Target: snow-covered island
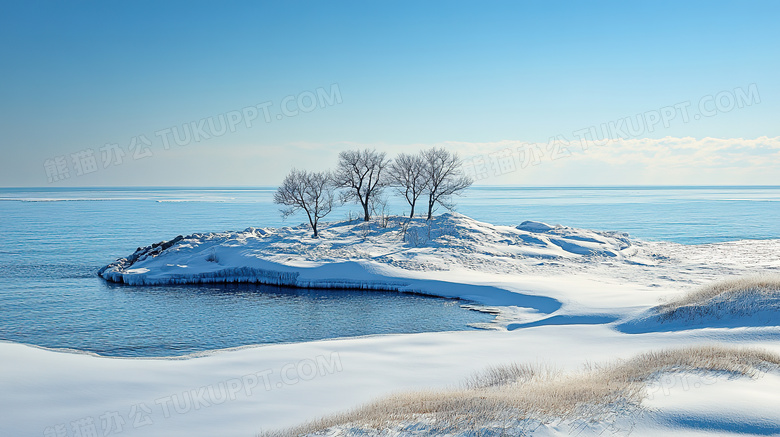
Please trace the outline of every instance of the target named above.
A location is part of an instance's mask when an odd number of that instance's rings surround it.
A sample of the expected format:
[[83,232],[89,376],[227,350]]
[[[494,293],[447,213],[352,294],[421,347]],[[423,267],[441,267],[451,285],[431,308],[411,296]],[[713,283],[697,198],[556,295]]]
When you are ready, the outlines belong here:
[[310,288],[345,288],[400,291],[466,299],[482,305],[504,307],[506,323],[538,322],[554,312],[556,322],[562,317],[578,317],[581,323],[587,315],[600,324],[610,317],[616,320],[669,296],[718,278],[777,270],[777,241],[744,241],[696,246],[638,241],[621,232],[595,231],[524,220],[516,226],[500,226],[477,221],[458,213],[447,213],[429,220],[394,216],[369,221],[355,220],[326,224],[317,238],[312,238],[309,225],[278,228],[249,228],[243,231],[187,235],[137,249],[134,253],[100,269],[98,274],[108,281],[136,285],[234,282],[268,284]]
[[[99,275],[111,282],[139,285],[240,282],[306,287],[390,290],[464,299],[497,314],[493,329],[348,338],[303,343],[254,346],[171,359],[115,359],[39,349],[13,343],[1,343],[0,382],[15,394],[0,401],[14,435],[29,435],[88,418],[98,421],[114,412],[141,411],[149,421],[123,423],[122,435],[254,435],[268,431],[285,435],[602,435],[608,432],[617,435],[767,435],[780,433],[780,413],[776,408],[780,386],[780,239],[696,245],[640,241],[620,232],[595,231],[521,220],[514,226],[496,226],[451,212],[429,220],[392,217],[322,224],[318,239],[307,225],[181,236],[145,247],[100,269]],[[304,378],[307,365],[319,370]]]
[[[546,269],[576,268],[608,262],[636,264],[655,264],[654,255],[633,244],[626,234],[583,230],[528,221],[516,227],[489,225],[455,213],[448,213],[430,220],[393,217],[367,222],[356,220],[329,224],[323,228],[318,238],[311,238],[309,226],[274,228],[250,228],[243,231],[179,236],[171,240],[140,248],[134,253],[100,269],[99,275],[112,282],[140,285],[227,282],[242,282],[312,288],[345,288],[401,291],[467,299],[483,304],[529,306],[529,298],[516,289],[508,290],[493,284],[506,275],[544,274]],[[551,299],[536,299],[547,302],[546,310],[553,311],[561,306],[550,305]]]

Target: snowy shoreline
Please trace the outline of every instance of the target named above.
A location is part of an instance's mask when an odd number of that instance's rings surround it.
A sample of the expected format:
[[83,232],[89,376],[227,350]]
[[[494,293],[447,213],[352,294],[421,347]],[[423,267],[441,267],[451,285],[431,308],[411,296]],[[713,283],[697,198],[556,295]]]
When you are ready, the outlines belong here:
[[605,257],[627,259],[636,252],[625,234],[581,230],[535,222],[525,222],[516,228],[488,225],[457,214],[446,214],[431,221],[390,217],[383,226],[374,222],[351,221],[324,225],[321,238],[309,238],[306,226],[278,228],[249,228],[241,232],[195,234],[139,248],[132,255],[118,260],[100,269],[97,274],[108,281],[133,285],[149,285],[203,283],[253,283],[301,288],[335,288],[411,292],[435,296],[464,298],[468,297],[441,291],[445,287],[460,285],[450,282],[443,284],[428,280],[426,273],[465,269],[479,270],[478,262],[487,266],[486,258],[499,259],[503,262],[522,259],[552,262],[582,258]]
[[585,230],[536,222],[523,222],[516,227],[491,225],[456,213],[448,213],[430,220],[389,217],[371,222],[353,221],[323,224],[320,238],[311,238],[308,226],[273,228],[249,228],[243,231],[189,235],[139,248],[131,255],[103,267],[97,274],[108,281],[133,285],[193,284],[202,283],[251,283],[300,288],[332,288],[404,292],[465,300],[490,307],[525,308],[504,322],[518,326],[553,317],[569,317],[568,323],[602,323],[624,317],[657,303],[659,299],[724,276],[780,270],[776,255],[780,240],[743,241],[692,246],[635,240],[624,233]]

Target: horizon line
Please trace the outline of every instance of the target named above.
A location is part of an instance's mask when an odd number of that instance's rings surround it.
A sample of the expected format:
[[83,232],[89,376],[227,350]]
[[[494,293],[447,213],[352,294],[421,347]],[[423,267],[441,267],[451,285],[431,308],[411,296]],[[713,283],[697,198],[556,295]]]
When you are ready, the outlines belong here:
[[[468,188],[591,188],[780,188],[780,185],[762,184],[711,185],[675,184],[633,184],[619,185],[621,184],[609,185],[600,184],[590,185],[586,184],[580,185],[532,185],[510,184],[498,184],[494,185],[486,184],[473,185]],[[84,186],[1,186],[0,190],[11,189],[237,189],[274,188],[279,186],[275,185],[106,185]]]

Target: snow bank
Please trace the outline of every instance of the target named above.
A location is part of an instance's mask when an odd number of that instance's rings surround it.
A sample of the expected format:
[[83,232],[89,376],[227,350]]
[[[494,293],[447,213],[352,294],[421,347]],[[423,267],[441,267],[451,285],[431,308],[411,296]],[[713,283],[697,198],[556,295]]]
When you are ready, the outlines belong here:
[[[531,364],[491,367],[487,371],[469,379],[465,388],[434,391],[398,393],[351,411],[310,422],[301,426],[269,435],[281,437],[327,435],[359,436],[374,435],[395,435],[399,436],[434,435],[468,436],[475,435],[524,435],[555,426],[580,435],[583,423],[589,423],[586,434],[599,434],[609,428],[617,432],[619,423],[628,430],[633,428],[632,419],[644,413],[643,402],[649,393],[649,387],[680,373],[711,378],[726,375],[734,377],[763,377],[766,371],[776,375],[780,365],[780,355],[759,349],[735,348],[719,346],[699,346],[645,353],[617,364],[591,366],[583,372],[566,374],[549,367]],[[734,420],[724,422],[736,425]]]
[[623,332],[632,333],[656,331],[665,331],[706,327],[780,326],[780,275],[759,275],[719,281],[695,290],[661,305],[649,309],[619,325]]
[[[117,412],[124,421],[122,432],[108,435],[184,437],[203,436],[252,436],[264,430],[288,428],[319,417],[338,413],[398,391],[443,390],[484,368],[517,362],[546,364],[566,372],[578,372],[584,362],[612,362],[656,349],[687,347],[715,341],[737,347],[759,347],[780,354],[780,338],[746,337],[745,332],[721,331],[715,336],[703,332],[651,333],[639,337],[618,332],[604,325],[550,326],[510,331],[482,330],[377,336],[243,348],[174,359],[134,359],[108,358],[40,349],[18,344],[0,342],[0,409],[0,436],[41,436],[62,426],[73,437],[72,426],[90,420],[98,429],[93,435],[102,435],[101,418]],[[708,384],[695,391],[695,381],[662,381],[650,389],[654,409],[660,409],[666,419],[701,406],[698,417],[753,418],[780,424],[780,410],[776,409],[780,380],[766,376],[758,380],[702,381]],[[652,421],[640,435],[680,435],[699,428],[673,422],[667,425]],[[338,360],[339,365],[303,379],[309,364],[324,357],[327,362]],[[222,388],[236,382],[239,391],[227,399],[217,397]],[[557,432],[554,423],[535,435],[569,435],[568,429]],[[206,387],[205,405],[191,402]],[[150,408],[149,423],[140,420],[143,406]],[[588,428],[578,435],[600,435],[601,429]],[[636,426],[644,426],[643,416],[638,416]],[[677,403],[677,396],[694,402]],[[268,376],[268,385],[256,375]],[[737,430],[726,435],[743,435]],[[671,388],[675,396],[666,396]]]

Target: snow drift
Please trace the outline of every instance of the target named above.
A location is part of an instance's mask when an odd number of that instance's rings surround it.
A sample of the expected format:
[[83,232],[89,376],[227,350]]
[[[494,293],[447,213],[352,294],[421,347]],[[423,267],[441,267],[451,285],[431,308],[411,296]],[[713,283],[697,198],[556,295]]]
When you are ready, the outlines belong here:
[[[412,436],[421,435],[448,435],[452,436],[545,434],[554,429],[574,434],[599,435],[608,430],[612,435],[623,428],[629,432],[634,426],[633,421],[644,413],[643,400],[648,396],[648,386],[671,373],[711,374],[729,377],[760,377],[765,372],[776,372],[780,366],[780,355],[765,350],[716,346],[697,346],[678,349],[647,352],[622,362],[606,365],[586,367],[586,371],[566,374],[548,367],[536,365],[511,365],[491,368],[469,379],[465,388],[447,390],[398,393],[347,412],[316,420],[294,428],[265,435],[279,437],[329,435],[353,436],[380,435]],[[656,414],[655,421],[666,421],[662,414]],[[780,429],[776,424],[772,430]]]
[[639,315],[619,325],[619,329],[628,333],[675,330],[708,327],[778,326],[780,326],[780,275],[754,275],[720,281],[701,287],[661,305],[648,309]]

